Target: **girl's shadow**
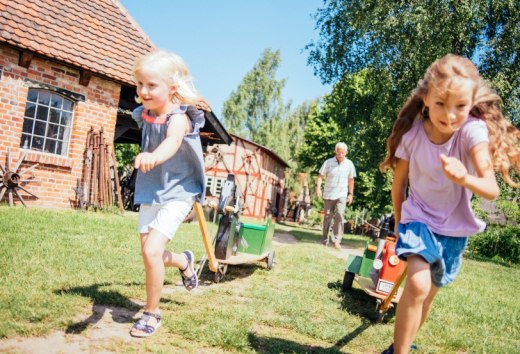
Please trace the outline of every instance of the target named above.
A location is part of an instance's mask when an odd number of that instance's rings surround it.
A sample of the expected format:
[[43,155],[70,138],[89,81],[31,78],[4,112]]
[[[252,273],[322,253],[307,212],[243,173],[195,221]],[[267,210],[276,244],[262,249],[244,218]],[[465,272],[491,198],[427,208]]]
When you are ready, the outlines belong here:
[[[337,296],[341,298],[341,308],[354,315],[362,317],[376,324],[378,315],[377,308],[377,299],[369,295],[359,288],[355,287],[348,291],[343,291],[341,281],[328,283],[328,288],[331,289],[337,290]],[[395,316],[395,304],[385,315],[383,324]]]
[[[93,303],[92,308],[92,314],[87,318],[79,322],[69,325],[65,332],[67,333],[78,334],[82,332],[89,326],[99,322],[107,310],[111,313],[113,321],[117,323],[130,323],[134,321],[133,318],[142,306],[138,304],[116,291],[110,290],[101,290],[113,284],[107,283],[102,284],[94,284],[89,286],[77,287],[55,290],[54,293],[60,295],[80,295],[91,299]],[[125,284],[129,286],[142,285],[140,284]]]

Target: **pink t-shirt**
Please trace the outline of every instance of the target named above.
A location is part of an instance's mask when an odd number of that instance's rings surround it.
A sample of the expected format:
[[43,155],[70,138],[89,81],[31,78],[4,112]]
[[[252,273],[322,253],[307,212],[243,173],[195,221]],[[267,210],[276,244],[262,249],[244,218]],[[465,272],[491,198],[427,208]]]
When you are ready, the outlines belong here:
[[401,217],[400,223],[407,223],[417,221],[427,224],[432,232],[447,236],[467,236],[484,230],[485,223],[475,217],[471,207],[472,192],[450,181],[443,171],[440,159],[440,153],[457,158],[467,167],[469,174],[474,174],[475,170],[470,155],[470,149],[478,143],[489,141],[487,126],[484,121],[470,116],[462,126],[446,143],[439,145],[433,144],[428,138],[424,128],[423,120],[419,119],[414,122],[412,127],[403,137],[396,151],[396,157],[409,161],[409,188],[407,200],[402,204]]

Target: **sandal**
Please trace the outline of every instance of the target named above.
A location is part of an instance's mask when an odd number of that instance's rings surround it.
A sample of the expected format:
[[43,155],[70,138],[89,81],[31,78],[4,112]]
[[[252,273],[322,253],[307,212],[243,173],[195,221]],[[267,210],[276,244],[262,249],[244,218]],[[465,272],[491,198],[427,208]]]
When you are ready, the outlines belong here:
[[[394,351],[393,342],[388,348],[384,350],[381,354],[394,354]],[[414,350],[418,349],[417,345],[413,344],[412,344],[410,348],[410,350]]]
[[[161,317],[159,313],[155,314],[145,311],[140,319],[133,325],[131,330],[130,335],[134,337],[142,338],[150,336],[156,332],[161,325]],[[148,326],[148,322],[151,317],[156,318],[156,322],[155,326],[149,325]],[[141,332],[134,332],[132,331],[137,330]]]
[[[181,276],[183,284],[188,291],[190,291],[198,287],[198,277],[195,271],[194,266],[194,257],[193,252],[188,250],[183,252],[187,259],[187,266],[183,269],[179,269]],[[189,267],[193,275],[189,276],[185,275],[184,273]]]

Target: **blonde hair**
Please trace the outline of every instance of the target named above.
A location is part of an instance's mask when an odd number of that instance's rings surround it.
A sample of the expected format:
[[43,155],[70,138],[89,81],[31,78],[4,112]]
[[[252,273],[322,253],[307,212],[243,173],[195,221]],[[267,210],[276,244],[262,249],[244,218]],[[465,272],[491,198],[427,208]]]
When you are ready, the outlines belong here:
[[[193,83],[193,79],[187,66],[182,58],[177,54],[163,50],[158,49],[137,59],[133,69],[134,78],[138,72],[144,68],[153,68],[162,74],[165,81],[170,85],[174,85],[176,88],[175,92],[171,98],[172,102],[183,104],[196,104],[203,99],[196,90]],[[141,104],[140,98],[136,96],[136,101]]]
[[415,119],[428,119],[428,115],[424,105],[423,100],[430,90],[445,87],[446,81],[453,81],[462,78],[471,80],[475,83],[473,95],[473,106],[469,114],[485,121],[489,132],[489,150],[495,171],[499,171],[506,182],[512,186],[520,187],[520,183],[516,183],[511,180],[509,173],[510,168],[520,171],[520,131],[504,117],[501,107],[502,100],[495,91],[491,89],[480,75],[475,65],[468,59],[453,54],[449,54],[431,63],[424,76],[399,113],[387,142],[387,154],[384,160],[380,165],[380,170],[395,169],[397,159],[395,153],[403,135],[410,130]]

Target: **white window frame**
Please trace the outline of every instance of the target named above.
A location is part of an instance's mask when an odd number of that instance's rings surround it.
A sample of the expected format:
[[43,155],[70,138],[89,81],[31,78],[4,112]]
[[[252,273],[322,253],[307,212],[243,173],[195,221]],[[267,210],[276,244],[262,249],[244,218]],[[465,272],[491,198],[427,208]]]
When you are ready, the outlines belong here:
[[206,176],[206,190],[208,190],[208,188],[212,196],[219,197],[222,191],[222,189],[227,179],[213,176]]
[[28,92],[26,105],[24,115],[24,120],[20,146],[25,149],[47,153],[60,156],[68,156],[70,140],[72,133],[75,101],[52,90],[37,88],[30,88]]

